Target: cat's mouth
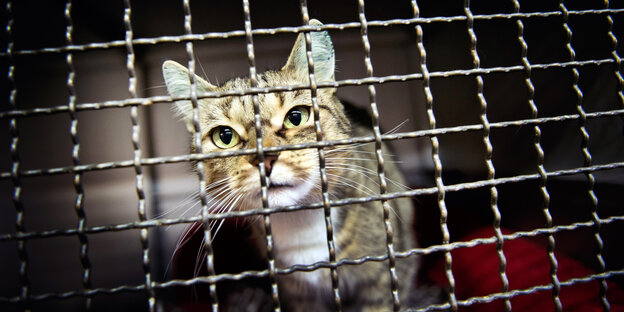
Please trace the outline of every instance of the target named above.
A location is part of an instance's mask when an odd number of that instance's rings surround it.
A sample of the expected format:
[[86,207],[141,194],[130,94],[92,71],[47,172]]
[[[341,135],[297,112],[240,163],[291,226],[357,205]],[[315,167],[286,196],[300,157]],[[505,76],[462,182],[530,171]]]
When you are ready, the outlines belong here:
[[288,181],[281,181],[269,179],[269,183],[267,186],[267,193],[270,207],[282,206],[286,206],[296,204],[307,192],[306,190],[302,190],[301,187]]
[[[286,206],[300,204],[303,199],[307,197],[310,191],[314,186],[310,183],[302,183],[289,176],[277,175],[268,179],[267,189],[268,201],[270,207]],[[276,174],[275,170],[272,174]]]
[[271,191],[285,190],[288,189],[295,187],[295,185],[290,183],[280,182],[274,181],[270,179],[269,178],[268,190]]

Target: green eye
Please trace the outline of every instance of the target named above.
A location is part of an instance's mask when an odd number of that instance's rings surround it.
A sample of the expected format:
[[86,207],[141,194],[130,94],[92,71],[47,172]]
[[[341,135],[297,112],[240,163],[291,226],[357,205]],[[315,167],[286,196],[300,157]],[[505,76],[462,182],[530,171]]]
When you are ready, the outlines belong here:
[[308,121],[309,117],[309,108],[305,106],[297,106],[288,111],[284,120],[284,128],[289,129],[294,128],[300,126]]
[[220,126],[215,128],[211,132],[211,137],[215,145],[221,149],[225,149],[230,148],[235,146],[239,143],[240,139],[238,133],[229,127],[224,126]]

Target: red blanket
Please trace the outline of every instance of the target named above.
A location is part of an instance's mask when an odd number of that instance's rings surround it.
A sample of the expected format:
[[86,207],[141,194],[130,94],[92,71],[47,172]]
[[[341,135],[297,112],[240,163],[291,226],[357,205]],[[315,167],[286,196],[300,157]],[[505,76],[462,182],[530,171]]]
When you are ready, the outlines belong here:
[[[494,243],[470,248],[463,248],[452,251],[452,270],[456,287],[455,292],[458,300],[487,295],[501,292],[502,282],[499,273],[499,261]],[[550,271],[551,265],[545,248],[527,239],[516,239],[511,241],[504,241],[503,249],[507,262],[506,272],[510,290],[518,290],[525,289],[540,285],[547,285],[551,284]],[[603,311],[600,299],[600,281],[595,279],[590,281],[561,287],[560,298],[564,311]],[[525,295],[518,295],[511,298],[512,311],[554,311],[554,305],[551,289]],[[596,273],[578,261],[559,253],[554,252],[558,263],[557,277],[561,283],[572,278],[581,278]],[[611,307],[611,311],[624,311],[624,292],[614,283],[608,282],[607,298]],[[489,303],[482,303],[461,307],[459,311],[504,311],[504,300],[496,300]],[[448,281],[445,274],[443,258],[429,272],[429,277],[439,286],[448,287]],[[494,233],[492,229],[482,229],[463,239],[464,241],[480,238],[493,237]]]

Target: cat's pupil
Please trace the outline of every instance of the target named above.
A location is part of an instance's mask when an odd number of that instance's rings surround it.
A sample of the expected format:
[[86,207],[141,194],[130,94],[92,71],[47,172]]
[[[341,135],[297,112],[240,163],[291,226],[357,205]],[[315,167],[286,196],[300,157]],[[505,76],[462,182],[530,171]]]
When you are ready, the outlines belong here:
[[227,145],[232,141],[233,136],[232,129],[228,128],[221,128],[220,133],[219,131],[219,136],[222,142]]
[[293,110],[289,112],[288,117],[289,121],[294,125],[296,126],[300,124],[302,119],[302,115],[301,111],[297,110]]

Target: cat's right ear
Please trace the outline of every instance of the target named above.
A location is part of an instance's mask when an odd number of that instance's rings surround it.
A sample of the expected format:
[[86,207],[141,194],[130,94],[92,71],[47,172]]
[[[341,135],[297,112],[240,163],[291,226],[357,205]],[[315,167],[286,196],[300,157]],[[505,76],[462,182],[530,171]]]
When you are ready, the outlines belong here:
[[[310,31],[312,56],[314,67],[314,71],[317,81],[334,81],[335,61],[334,48],[330,37],[328,31]],[[305,37],[304,33],[300,33],[288,59],[282,70],[292,70],[306,79],[308,78],[308,63]],[[313,19],[308,24],[314,26],[319,26],[323,25],[320,21]]]
[[[191,97],[191,88],[190,73],[187,68],[174,61],[168,60],[163,63],[162,70],[164,79],[169,95],[173,97]],[[179,100],[175,102],[175,109],[176,115],[184,121],[189,132],[194,132],[193,119],[193,110],[191,100]],[[197,93],[216,91],[217,87],[211,84],[195,74],[195,83]]]

